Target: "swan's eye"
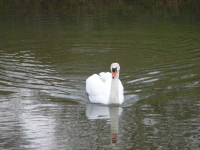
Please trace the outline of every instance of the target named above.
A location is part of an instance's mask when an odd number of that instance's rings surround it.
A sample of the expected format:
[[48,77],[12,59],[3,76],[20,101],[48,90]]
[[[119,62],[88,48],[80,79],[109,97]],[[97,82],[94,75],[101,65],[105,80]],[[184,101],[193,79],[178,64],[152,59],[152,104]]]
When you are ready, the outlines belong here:
[[116,68],[112,68],[112,72],[118,71],[117,70],[117,66]]

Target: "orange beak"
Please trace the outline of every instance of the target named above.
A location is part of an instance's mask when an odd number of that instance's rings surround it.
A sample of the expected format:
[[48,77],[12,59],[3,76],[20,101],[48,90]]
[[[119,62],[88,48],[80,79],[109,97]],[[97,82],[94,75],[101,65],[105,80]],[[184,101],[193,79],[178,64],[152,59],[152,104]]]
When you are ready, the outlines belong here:
[[112,78],[114,79],[116,76],[117,71],[112,71]]

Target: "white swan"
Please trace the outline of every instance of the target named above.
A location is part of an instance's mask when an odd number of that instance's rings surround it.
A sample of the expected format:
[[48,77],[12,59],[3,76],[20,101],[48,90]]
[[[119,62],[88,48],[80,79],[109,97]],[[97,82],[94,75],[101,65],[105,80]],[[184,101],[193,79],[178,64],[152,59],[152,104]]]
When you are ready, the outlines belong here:
[[87,77],[86,84],[86,90],[89,96],[89,100],[93,103],[97,103],[108,104],[119,104],[123,103],[124,99],[124,89],[122,84],[120,80],[119,79],[119,75],[120,67],[118,63],[112,63],[110,69],[111,69],[111,73],[107,72],[108,73],[102,72],[99,75],[95,74],[94,74],[88,78]]

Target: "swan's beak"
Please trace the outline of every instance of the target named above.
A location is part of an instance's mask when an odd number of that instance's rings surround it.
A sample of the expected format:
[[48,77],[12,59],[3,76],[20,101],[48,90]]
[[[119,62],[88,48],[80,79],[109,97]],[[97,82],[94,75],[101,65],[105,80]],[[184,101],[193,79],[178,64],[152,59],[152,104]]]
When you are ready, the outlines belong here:
[[116,76],[116,71],[114,72],[112,72],[112,78],[114,79]]
[[112,78],[114,79],[116,76],[117,72],[117,68],[112,68]]

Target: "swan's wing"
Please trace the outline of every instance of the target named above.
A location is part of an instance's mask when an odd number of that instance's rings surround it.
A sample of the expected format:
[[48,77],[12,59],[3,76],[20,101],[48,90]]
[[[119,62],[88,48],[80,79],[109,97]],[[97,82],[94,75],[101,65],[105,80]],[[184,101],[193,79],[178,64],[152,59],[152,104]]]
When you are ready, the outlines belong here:
[[93,75],[89,77],[86,81],[86,90],[89,95],[98,95],[103,94],[104,90],[103,91],[105,84],[104,86],[104,82],[101,80],[100,76],[96,75],[98,74],[93,74]]
[[91,76],[86,80],[86,90],[89,96],[90,101],[94,103],[102,103],[107,104],[108,100],[108,95],[106,89],[105,84],[102,80],[99,75],[95,74]]
[[119,81],[119,86],[118,84],[119,88],[119,98],[120,104],[123,103],[124,99],[124,88],[120,80]]
[[103,82],[104,82],[109,79],[111,78],[111,73],[109,72],[102,72],[98,74],[100,75],[100,76]]

